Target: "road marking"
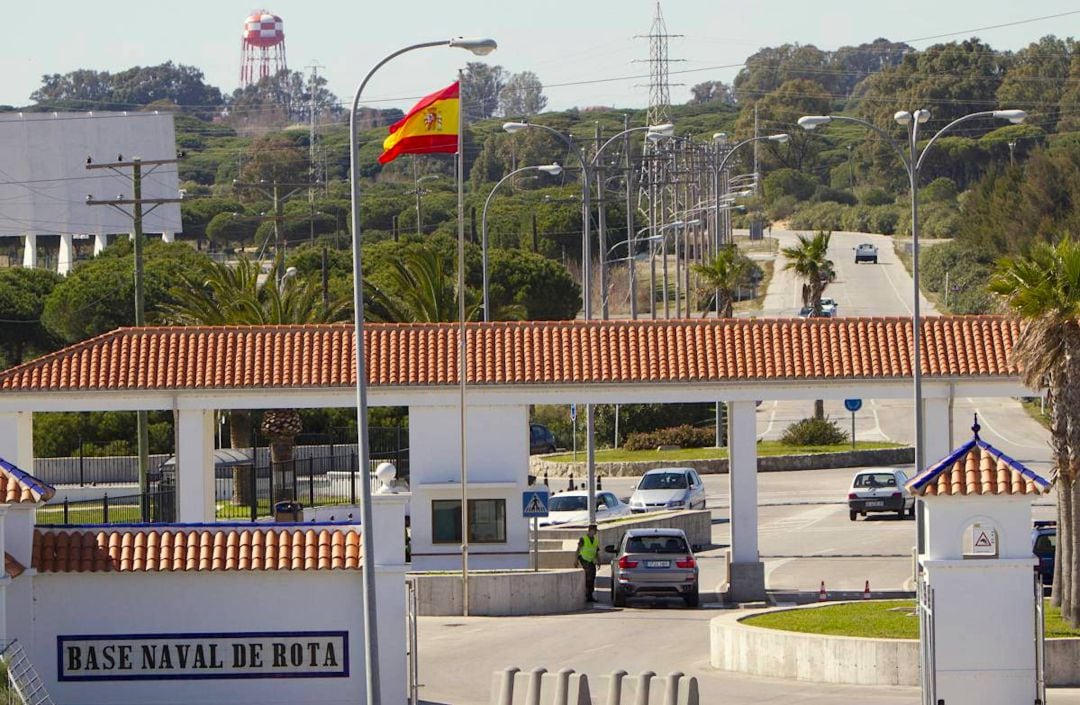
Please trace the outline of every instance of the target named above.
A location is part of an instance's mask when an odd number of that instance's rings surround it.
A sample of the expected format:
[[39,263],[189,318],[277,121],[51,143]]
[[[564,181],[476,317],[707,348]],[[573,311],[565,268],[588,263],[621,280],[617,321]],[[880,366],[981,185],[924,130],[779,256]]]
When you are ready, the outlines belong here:
[[772,431],[776,415],[776,409],[778,405],[778,401],[774,400],[769,418],[768,424],[764,432],[757,437],[758,441],[762,440]]
[[[888,265],[894,264],[893,262],[885,262],[886,267],[884,271],[885,273],[885,279],[893,290],[895,294],[907,311],[909,315],[914,314],[911,305],[906,301],[906,297],[902,295],[892,279]],[[900,264],[898,257],[894,263],[896,264]]]
[[878,404],[877,400],[871,400],[871,410],[875,425],[873,431],[881,436],[886,441],[891,442],[892,438],[885,433],[881,427],[880,418],[877,409]]
[[1033,445],[1020,442],[1012,439],[998,431],[989,421],[988,417],[975,404],[972,398],[968,397],[967,400],[974,408],[974,412],[979,418],[980,425],[984,426],[992,433],[1008,443],[1018,447],[1039,450],[1046,450],[1048,445]]

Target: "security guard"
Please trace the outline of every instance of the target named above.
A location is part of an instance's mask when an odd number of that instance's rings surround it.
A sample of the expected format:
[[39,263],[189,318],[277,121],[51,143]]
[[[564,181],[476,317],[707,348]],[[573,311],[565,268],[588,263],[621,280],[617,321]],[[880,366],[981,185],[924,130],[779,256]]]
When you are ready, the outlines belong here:
[[599,548],[597,536],[597,528],[596,524],[590,524],[586,534],[579,539],[576,556],[576,560],[585,573],[586,601],[595,603],[594,592],[595,580],[599,556]]

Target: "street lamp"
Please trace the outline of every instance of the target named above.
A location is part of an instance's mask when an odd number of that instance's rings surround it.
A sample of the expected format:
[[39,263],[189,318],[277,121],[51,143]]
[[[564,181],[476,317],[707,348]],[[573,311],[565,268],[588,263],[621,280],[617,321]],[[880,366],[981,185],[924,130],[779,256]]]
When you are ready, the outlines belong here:
[[[1023,122],[1027,114],[1021,110],[1001,110],[981,111],[965,115],[950,122],[933,135],[922,149],[918,149],[919,125],[924,124],[930,119],[930,111],[922,109],[913,112],[899,111],[894,114],[894,121],[907,129],[907,153],[886,130],[865,120],[849,116],[835,115],[802,116],[797,122],[804,130],[811,130],[835,120],[853,122],[872,130],[886,140],[897,154],[907,173],[911,195],[913,304],[912,323],[912,347],[913,393],[915,412],[915,438],[916,474],[926,469],[925,454],[925,445],[923,441],[924,417],[922,402],[922,388],[920,312],[918,217],[918,184],[921,167],[927,154],[938,139],[958,125],[973,119],[986,117],[1007,120],[1015,125]],[[922,502],[916,502],[917,549],[922,551],[924,547],[924,519],[922,513]]]
[[[370,460],[368,432],[366,368],[364,356],[363,321],[364,316],[360,238],[360,185],[358,173],[359,151],[357,128],[359,103],[365,87],[374,74],[385,64],[398,56],[415,50],[443,46],[463,48],[477,55],[487,55],[498,46],[491,38],[458,38],[414,44],[400,49],[386,56],[370,69],[356,90],[350,110],[350,169],[355,335],[357,415],[359,466],[364,474],[361,482],[360,509],[362,528],[362,569],[365,616],[364,623],[366,685],[366,698],[369,705],[378,705],[382,702],[379,674],[378,642],[376,624],[376,600],[374,566],[374,543],[371,512],[371,490],[368,476]],[[462,526],[463,536],[467,535],[467,527]],[[463,516],[466,509],[463,503],[462,510]]]
[[488,247],[487,226],[487,212],[492,199],[498,187],[517,174],[528,171],[538,171],[553,176],[559,176],[563,170],[562,166],[557,163],[553,163],[549,165],[529,166],[522,167],[510,172],[497,182],[491,190],[485,201],[482,212],[481,238],[482,254],[482,275],[483,319],[486,322],[490,321],[489,289]]

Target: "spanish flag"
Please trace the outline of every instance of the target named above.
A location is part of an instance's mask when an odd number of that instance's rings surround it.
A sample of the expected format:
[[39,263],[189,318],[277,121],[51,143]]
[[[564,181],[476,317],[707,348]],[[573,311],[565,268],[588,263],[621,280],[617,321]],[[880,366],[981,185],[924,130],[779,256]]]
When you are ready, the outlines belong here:
[[400,120],[389,127],[389,135],[383,142],[384,152],[377,160],[382,164],[388,163],[401,154],[456,153],[458,145],[459,97],[459,83],[455,82],[446,88],[424,97]]

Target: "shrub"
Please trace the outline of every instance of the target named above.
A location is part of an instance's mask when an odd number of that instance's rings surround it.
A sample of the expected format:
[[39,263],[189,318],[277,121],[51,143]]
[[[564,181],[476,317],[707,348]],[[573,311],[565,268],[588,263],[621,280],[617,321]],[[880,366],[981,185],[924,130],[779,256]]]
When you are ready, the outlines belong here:
[[894,203],[895,199],[892,195],[883,189],[879,188],[870,188],[862,193],[860,200],[862,204],[870,206],[890,205]]
[[872,210],[869,222],[871,232],[887,235],[893,235],[896,231],[900,216],[899,210],[893,206],[875,206]]
[[652,432],[634,433],[628,435],[623,445],[626,450],[651,450],[660,446],[675,445],[685,448],[694,448],[711,446],[715,440],[715,431],[711,428],[701,428],[688,425],[683,425],[674,427],[661,429]]
[[780,440],[782,444],[792,446],[816,446],[839,445],[849,442],[848,433],[841,429],[835,422],[828,418],[820,419],[811,417],[803,419],[788,426]]
[[841,214],[844,207],[835,203],[827,202],[813,204],[800,210],[793,214],[789,222],[792,229],[814,231],[822,230],[827,231],[841,230]]
[[844,210],[841,217],[842,230],[856,232],[869,232],[872,210],[869,206],[859,205]]
[[766,202],[771,203],[781,197],[788,195],[793,196],[798,200],[808,199],[814,192],[816,181],[811,177],[795,169],[789,168],[781,168],[771,172],[763,179],[763,189]]
[[921,189],[920,199],[927,203],[945,201],[956,201],[958,190],[954,181],[946,177],[938,177]]
[[771,221],[781,221],[787,219],[794,213],[798,206],[799,202],[794,196],[786,195],[778,198],[768,206],[767,214]]
[[814,193],[813,200],[817,202],[829,202],[838,203],[846,205],[855,205],[857,202],[855,195],[849,191],[831,188],[823,186],[819,186]]

